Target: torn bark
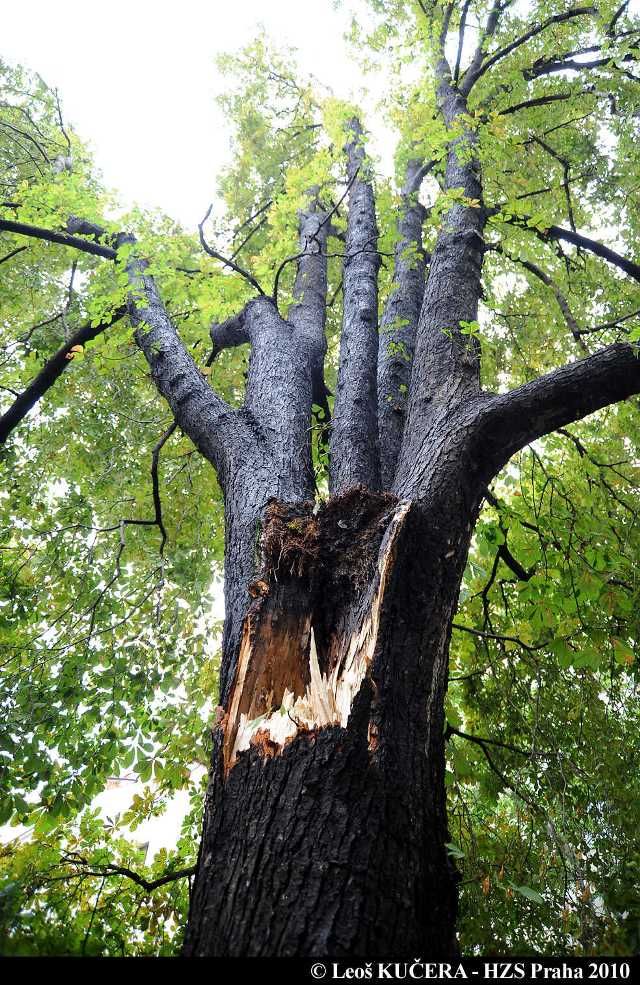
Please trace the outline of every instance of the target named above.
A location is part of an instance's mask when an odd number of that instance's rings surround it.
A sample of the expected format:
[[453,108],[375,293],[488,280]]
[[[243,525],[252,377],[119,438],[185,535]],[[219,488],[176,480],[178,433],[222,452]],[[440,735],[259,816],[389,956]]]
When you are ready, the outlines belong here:
[[[313,513],[309,505],[268,504],[261,538],[264,570],[251,589],[255,596],[246,618],[240,657],[225,716],[216,734],[213,773],[207,797],[204,832],[184,954],[192,955],[382,954],[412,946],[428,947],[430,954],[452,955],[457,947],[450,928],[455,908],[455,875],[442,844],[446,837],[441,759],[442,727],[428,726],[424,693],[438,695],[446,678],[446,633],[426,624],[420,607],[433,588],[439,603],[440,591],[406,548],[422,522],[409,503],[357,487]],[[407,592],[418,602],[419,620],[411,617]],[[444,582],[457,579],[458,563],[447,569]]]

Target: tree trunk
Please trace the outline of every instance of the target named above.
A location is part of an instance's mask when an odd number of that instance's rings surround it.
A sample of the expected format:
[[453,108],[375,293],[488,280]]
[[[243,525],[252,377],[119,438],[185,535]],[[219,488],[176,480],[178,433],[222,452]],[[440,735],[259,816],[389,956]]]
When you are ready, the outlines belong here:
[[444,708],[450,628],[479,500],[480,478],[469,469],[463,446],[453,447],[450,437],[470,432],[450,427],[446,469],[432,468],[434,480],[425,498],[413,502],[356,486],[314,510],[313,503],[270,500],[263,514],[260,549],[262,569],[248,589],[252,599],[246,614],[224,717],[214,732],[214,753],[198,866],[184,951],[188,955],[379,955],[411,952],[455,956],[456,871],[446,853],[447,832],[444,779]]

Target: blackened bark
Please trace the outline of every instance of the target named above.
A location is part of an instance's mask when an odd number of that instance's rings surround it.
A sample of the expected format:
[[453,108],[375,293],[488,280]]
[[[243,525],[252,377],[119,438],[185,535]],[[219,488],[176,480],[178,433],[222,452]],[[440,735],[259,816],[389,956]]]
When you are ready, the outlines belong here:
[[[430,956],[455,955],[456,874],[444,848],[447,838],[444,785],[443,708],[450,626],[479,498],[479,485],[463,454],[458,453],[459,468],[437,469],[429,501],[411,504],[358,489],[332,500],[315,515],[278,507],[284,536],[272,536],[267,514],[263,539],[264,573],[252,589],[257,597],[245,620],[243,671],[234,681],[227,716],[216,733],[214,761],[184,954],[193,955],[297,955],[373,956],[421,949]],[[324,708],[323,702],[300,696],[313,674],[310,668],[312,645],[322,675],[339,683],[356,680],[342,720],[310,722],[307,707]],[[268,715],[273,695],[284,694],[283,672],[297,701],[285,716]],[[242,706],[245,741],[233,751],[237,714]],[[249,681],[247,696],[236,694]]]
[[113,260],[116,256],[116,250],[109,246],[102,245],[98,243],[87,241],[77,236],[66,233],[34,226],[10,220],[0,219],[0,230],[43,240],[60,245],[69,247],[93,255]]
[[424,170],[423,161],[413,159],[408,162],[405,182],[403,187],[394,264],[393,287],[381,319],[379,339],[377,378],[378,428],[379,432],[381,479],[383,489],[391,488],[401,444],[404,426],[415,344],[416,330],[424,293],[426,257],[422,247],[422,225],[427,211],[418,200],[418,193]]
[[630,397],[640,391],[640,356],[638,346],[626,343],[615,343],[586,358],[568,364],[504,394],[493,396],[482,402],[475,425],[478,432],[478,450],[495,474],[520,449],[537,438],[582,418],[608,405]]
[[343,318],[338,379],[330,442],[330,491],[339,494],[355,484],[362,484],[371,489],[379,489],[380,480],[376,388],[378,338],[378,274],[380,259],[377,249],[378,233],[372,184],[364,172],[366,165],[362,131],[357,119],[350,122],[351,138],[346,146],[348,162],[347,172],[350,185],[343,291]]

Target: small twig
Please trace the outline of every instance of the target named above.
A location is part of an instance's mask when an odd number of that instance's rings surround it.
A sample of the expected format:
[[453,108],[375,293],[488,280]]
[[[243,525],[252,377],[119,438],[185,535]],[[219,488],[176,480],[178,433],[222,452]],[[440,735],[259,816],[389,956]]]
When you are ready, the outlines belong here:
[[525,643],[519,638],[506,635],[490,633],[474,629],[470,627],[455,623],[452,623],[452,627],[457,630],[466,632],[481,638],[492,639],[498,641],[512,642],[530,652],[536,652],[544,648],[549,644],[543,644],[533,647]]
[[162,509],[159,488],[158,469],[160,452],[167,441],[175,431],[178,425],[175,420],[164,433],[154,447],[152,453],[152,463],[151,470],[153,493],[153,497],[155,512],[155,522],[159,529],[161,534],[160,554],[162,557],[167,537],[162,517]]
[[[166,874],[154,880],[148,880],[127,867],[110,864],[102,866],[97,866],[91,871],[85,871],[82,876],[88,875],[105,879],[109,876],[114,876],[118,875],[126,877],[150,893],[157,888],[170,882],[195,875],[196,865],[183,868]],[[68,857],[63,860],[69,864],[88,867],[92,865],[89,860],[79,857]]]
[[17,255],[29,248],[25,246],[23,246],[15,249],[1,258],[0,259],[0,264],[8,261]]
[[445,733],[445,742],[450,735],[455,735],[468,741],[481,746],[488,744],[514,752],[527,758],[531,758],[531,752],[501,741],[476,736],[463,732],[447,722]]
[[245,279],[258,291],[261,296],[266,296],[258,281],[247,271],[238,265],[231,259],[225,257],[208,245],[205,238],[203,228],[212,211],[212,205],[210,205],[203,219],[198,225],[200,242],[203,249],[207,254],[220,261],[223,265],[228,267],[233,270]]

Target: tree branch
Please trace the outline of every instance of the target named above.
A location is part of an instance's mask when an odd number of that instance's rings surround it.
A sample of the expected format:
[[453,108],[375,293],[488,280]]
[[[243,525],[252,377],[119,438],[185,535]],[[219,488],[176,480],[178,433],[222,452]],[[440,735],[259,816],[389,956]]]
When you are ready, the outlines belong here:
[[487,455],[487,464],[495,473],[520,449],[536,439],[584,417],[610,404],[620,401],[640,392],[640,361],[637,347],[624,343],[615,343],[588,357],[566,365],[504,394],[492,396],[479,412],[479,423],[483,453]]
[[0,230],[30,237],[73,248],[86,253],[112,260],[116,259],[116,249],[83,239],[70,234],[51,230],[10,220],[0,219]]
[[241,276],[256,289],[261,296],[266,296],[258,281],[246,270],[235,263],[232,259],[228,259],[208,245],[205,238],[203,228],[212,210],[212,205],[210,205],[203,219],[198,225],[200,243],[205,252],[210,256],[220,261],[223,265],[228,267],[237,273]]
[[527,758],[531,758],[531,752],[510,744],[499,741],[472,735],[462,731],[447,722],[445,733],[445,742],[452,734],[480,746],[491,745],[516,753]]
[[457,83],[459,79],[462,53],[463,49],[467,15],[472,0],[465,0],[461,14],[460,19],[458,37],[458,42],[456,59],[453,77],[454,82]]
[[508,2],[501,4],[499,0],[495,0],[488,16],[485,29],[480,38],[471,62],[463,76],[459,88],[461,95],[465,98],[469,93],[477,77],[483,61],[484,46],[494,35],[499,23],[501,13],[508,6]]
[[426,258],[422,245],[422,226],[427,210],[417,199],[421,178],[426,172],[423,162],[414,158],[408,162],[401,202],[392,282],[394,286],[387,300],[381,320],[379,336],[377,379],[378,423],[379,432],[382,488],[386,489],[392,486],[403,434],[417,326],[424,294]]
[[475,82],[500,60],[551,26],[580,16],[596,14],[598,9],[594,6],[572,8],[574,9],[550,16],[543,22],[534,26],[522,35],[493,54],[476,69],[472,77],[467,81],[466,76],[464,82],[465,92],[468,93]]
[[86,324],[73,334],[55,354],[48,360],[43,368],[0,418],[0,444],[4,444],[12,431],[26,416],[69,366],[73,358],[74,347],[85,345],[123,317],[127,313],[124,306],[116,311],[110,322],[103,322],[96,326]]
[[315,407],[321,408],[321,415],[317,415],[321,428],[320,437],[322,444],[326,443],[330,414],[328,402],[328,392],[324,377],[324,364],[327,348],[325,331],[327,310],[327,262],[326,243],[331,231],[330,221],[349,190],[349,185],[338,203],[328,212],[320,206],[317,188],[309,189],[309,206],[299,214],[299,238],[301,251],[298,262],[293,292],[294,302],[288,313],[288,319],[295,329],[296,336],[307,341],[312,362],[312,400]]
[[576,95],[571,92],[566,93],[556,93],[532,98],[510,106],[498,111],[500,115],[509,115],[524,109],[534,108],[555,102],[568,100]]
[[22,252],[29,248],[25,246],[22,246],[15,249],[0,258],[0,264],[3,264]]
[[148,880],[126,866],[121,866],[112,864],[100,865],[95,865],[88,860],[75,855],[64,859],[65,864],[80,866],[87,868],[83,875],[99,877],[112,876],[124,876],[149,892],[176,880],[190,877],[196,873],[195,865],[169,872],[154,880]]
[[380,259],[377,249],[378,232],[372,183],[360,177],[365,158],[362,127],[357,119],[352,119],[348,125],[350,136],[346,145],[348,179],[350,183],[343,293],[344,301],[338,379],[330,443],[330,489],[333,494],[342,492],[351,486],[362,484],[373,490],[380,487],[380,474],[376,389],[376,377],[378,338],[378,274]]
[[[619,254],[614,250],[601,243],[585,235],[556,225],[552,225],[544,230],[530,227],[527,224],[529,217],[525,216],[506,218],[502,221],[530,230],[543,242],[551,240],[564,241],[583,249],[605,260],[618,268],[634,279],[640,282],[640,265]],[[500,207],[487,210],[488,215],[497,215],[500,211]]]
[[[127,260],[126,268],[130,284],[128,306],[130,317],[135,330],[134,336],[151,369],[151,376],[158,390],[170,406],[178,424],[205,457],[214,464],[223,485],[227,476],[230,452],[241,444],[241,436],[245,431],[238,416],[211,388],[181,341],[161,299],[153,278],[146,274],[147,261],[135,256],[134,251]],[[118,244],[135,244],[135,239],[130,236],[120,236]]]
[[504,251],[499,244],[495,248],[507,259],[522,266],[548,287],[553,293],[567,325],[574,339],[585,355],[589,354],[587,347],[581,337],[581,331],[564,295],[549,275],[534,263],[525,259],[514,257]]

